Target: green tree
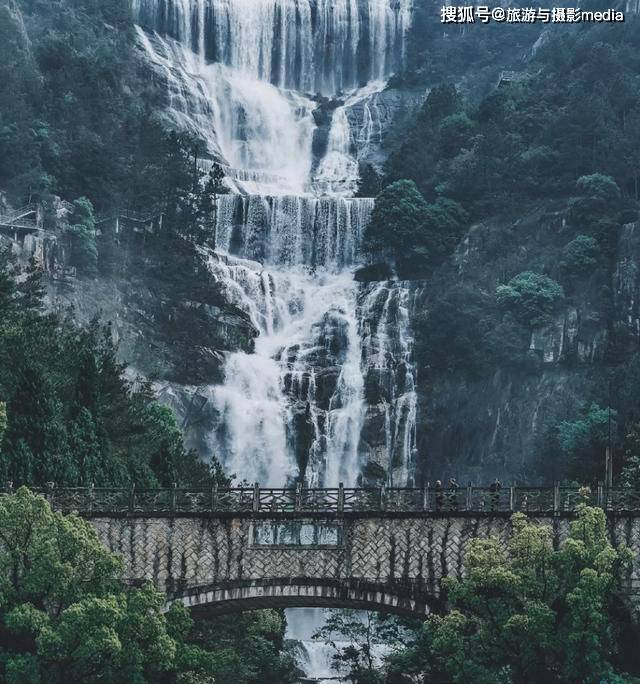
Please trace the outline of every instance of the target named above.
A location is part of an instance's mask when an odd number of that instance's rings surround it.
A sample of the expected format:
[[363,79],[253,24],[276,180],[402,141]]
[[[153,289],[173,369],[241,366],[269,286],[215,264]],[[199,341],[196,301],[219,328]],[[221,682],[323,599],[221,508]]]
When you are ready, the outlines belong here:
[[[431,89],[423,106],[415,118],[414,124],[402,132],[402,141],[387,164],[387,182],[403,179],[411,179],[423,193],[431,193],[432,189],[438,184],[437,175],[440,153],[448,154],[460,147],[460,140],[464,138],[468,132],[463,113],[461,118],[455,118],[463,109],[463,100],[453,84],[446,83],[435,86]],[[455,135],[455,141],[449,143],[445,137],[449,128]],[[441,125],[448,117],[452,117],[442,132]]]
[[380,662],[375,653],[375,648],[381,646],[396,648],[402,643],[404,637],[402,626],[393,616],[370,612],[363,614],[359,611],[346,609],[331,611],[323,627],[312,637],[328,642],[335,652],[333,659],[335,668],[341,670],[347,669],[349,678],[356,684],[379,684],[384,681],[384,673]]
[[614,594],[633,556],[625,546],[614,548],[608,539],[605,513],[601,510],[580,505],[576,521],[571,522],[569,538],[554,551],[550,527],[532,522],[519,512],[512,517],[513,533],[506,549],[497,537],[473,540],[465,558],[466,576],[462,579],[448,578],[444,580],[451,608],[447,615],[431,617],[425,624],[418,649],[412,653],[414,668],[418,663],[438,681],[458,683],[471,682],[482,684],[536,684],[540,682],[578,684],[602,681],[623,681],[614,679],[616,644],[616,634],[613,626]]
[[158,405],[149,383],[139,382],[134,385],[126,376],[126,366],[117,360],[117,350],[110,327],[103,327],[96,321],[83,328],[78,327],[70,317],[42,313],[42,289],[39,270],[31,263],[24,279],[8,253],[0,253],[0,400],[5,405],[6,423],[0,444],[0,478],[19,484],[40,485],[52,480],[59,485],[168,486],[172,484],[207,486],[226,481],[215,459],[211,466],[200,461],[195,453],[184,450],[181,432],[171,411]]
[[616,411],[608,408],[603,408],[595,402],[583,408],[580,416],[572,421],[562,421],[555,427],[556,435],[556,443],[566,465],[567,471],[577,477],[581,477],[585,481],[592,481],[603,477],[604,458],[605,450],[611,436],[616,434]]
[[366,248],[372,252],[389,252],[393,258],[397,258],[416,247],[416,243],[419,239],[427,216],[428,204],[417,188],[414,182],[409,180],[399,180],[386,187],[378,197],[371,218],[365,234]]
[[520,322],[533,327],[549,323],[551,315],[564,298],[563,288],[551,278],[542,274],[527,271],[519,274],[513,278],[505,285],[497,286],[496,297],[500,306],[513,313]]
[[286,629],[286,622],[282,611],[268,609],[220,617],[214,620],[199,620],[193,625],[189,635],[190,641],[202,649],[214,654],[214,677],[216,684],[292,684],[298,680],[301,674],[296,668],[292,654],[284,649],[284,637]]
[[467,219],[466,212],[455,202],[441,196],[434,204],[428,204],[412,180],[399,180],[386,187],[378,197],[365,233],[364,248],[372,259],[387,258],[394,261],[402,278],[422,275],[427,267],[451,252],[460,235],[461,228]]
[[95,220],[93,206],[87,198],[83,197],[75,200],[73,212],[70,219],[72,223],[67,230],[70,241],[70,263],[76,267],[84,275],[93,276],[97,275],[98,254],[95,231]]
[[579,195],[571,199],[569,203],[569,220],[572,224],[599,239],[604,246],[610,244],[614,238],[620,225],[621,199],[621,191],[613,178],[603,174],[598,173],[580,177],[576,183]]
[[3,680],[11,684],[61,683],[70,681],[140,683],[166,680],[179,674],[208,675],[213,671],[213,658],[209,653],[184,641],[192,625],[184,607],[176,603],[167,614],[163,613],[164,597],[148,585],[140,589],[125,589],[121,579],[123,567],[120,559],[102,546],[93,527],[78,517],[53,513],[45,500],[23,488],[13,495],[3,497],[0,503],[0,668]]
[[562,250],[560,261],[560,269],[570,278],[585,275],[592,271],[597,265],[602,252],[595,238],[587,235],[581,234],[568,243]]

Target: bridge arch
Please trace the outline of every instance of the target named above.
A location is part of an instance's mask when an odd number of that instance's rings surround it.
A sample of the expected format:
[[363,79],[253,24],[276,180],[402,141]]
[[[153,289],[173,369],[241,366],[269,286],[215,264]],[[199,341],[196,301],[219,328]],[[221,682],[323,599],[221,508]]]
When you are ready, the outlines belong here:
[[303,577],[250,580],[241,580],[200,586],[169,592],[170,602],[178,601],[192,610],[195,617],[269,608],[321,607],[328,608],[351,608],[384,612],[413,617],[422,618],[434,612],[441,612],[445,606],[438,597],[420,591],[413,583],[391,585],[376,581],[308,578]]

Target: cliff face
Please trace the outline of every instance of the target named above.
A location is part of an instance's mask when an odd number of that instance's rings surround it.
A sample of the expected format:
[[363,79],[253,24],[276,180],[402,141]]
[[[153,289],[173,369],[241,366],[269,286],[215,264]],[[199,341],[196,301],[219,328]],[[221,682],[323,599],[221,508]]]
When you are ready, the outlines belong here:
[[393,133],[396,137],[409,124],[425,100],[427,92],[426,87],[395,87],[387,86],[382,89],[372,88],[370,93],[366,89],[352,97],[323,98],[313,113],[316,128],[313,137],[313,170],[317,170],[329,148],[333,117],[336,109],[343,106],[349,130],[349,151],[360,165],[370,164],[381,172],[388,155],[389,149],[398,142],[389,138]]
[[55,224],[51,229],[1,235],[0,241],[11,248],[20,264],[24,267],[32,256],[44,271],[48,305],[52,310],[69,311],[83,325],[96,318],[110,324],[113,336],[118,343],[120,359],[129,365],[132,373],[153,381],[160,400],[174,408],[185,431],[186,444],[207,456],[206,436],[211,420],[206,387],[221,380],[225,351],[252,351],[257,332],[247,314],[229,302],[208,269],[207,260],[216,256],[190,249],[181,255],[159,248],[151,226],[140,227],[121,221],[118,234],[107,237],[106,228],[98,238],[98,273],[90,276],[82,273],[71,263],[68,237],[65,231],[65,209],[61,203]]
[[[604,271],[585,273],[565,287],[566,299],[547,325],[510,335],[500,323],[500,310],[490,322],[495,328],[472,340],[481,368],[459,363],[459,339],[484,328],[477,325],[477,313],[468,300],[450,315],[462,317],[455,336],[434,361],[418,331],[420,412],[418,443],[420,467],[426,480],[452,476],[465,480],[484,481],[497,475],[504,481],[547,480],[564,475],[560,454],[549,453],[548,431],[562,420],[575,420],[584,406],[594,400],[604,405],[610,400],[607,375],[616,364],[623,366],[638,349],[640,330],[638,299],[640,292],[640,226],[632,223],[621,228],[613,261]],[[449,263],[438,271],[414,310],[414,318],[423,332],[440,323],[431,316],[433,308],[442,310],[442,294],[460,287],[492,308],[495,289],[515,272],[527,270],[555,273],[562,246],[570,240],[562,211],[558,207],[538,206],[512,220],[500,219],[473,226]],[[489,357],[487,338],[494,344]]]
[[617,321],[620,327],[627,332],[629,340],[632,344],[640,342],[640,225],[636,223],[625,226],[622,231],[618,245],[616,264],[613,279],[613,289]]
[[[454,475],[461,480],[485,481],[497,475],[504,481],[546,480],[563,474],[558,454],[549,453],[547,439],[550,427],[563,420],[574,420],[586,402],[607,400],[606,368],[637,353],[640,341],[640,224],[621,227],[614,257],[604,271],[583,274],[566,287],[566,298],[547,325],[527,330],[514,337],[500,329],[500,313],[495,307],[495,289],[515,272],[526,270],[555,273],[561,247],[572,238],[561,205],[543,204],[525,209],[520,217],[489,220],[471,227],[453,256],[426,281],[405,282],[390,291],[384,283],[363,285],[359,299],[361,322],[370,332],[364,336],[363,360],[369,364],[364,389],[368,406],[360,448],[366,481],[406,478],[415,466],[418,479],[433,480]],[[202,254],[177,277],[172,257],[145,246],[154,239],[123,228],[121,235],[96,277],[82,276],[69,263],[67,239],[62,229],[4,237],[24,266],[32,255],[44,267],[51,308],[73,308],[73,315],[85,323],[97,316],[111,323],[123,360],[136,372],[152,380],[161,400],[174,409],[185,431],[186,443],[204,455],[211,453],[211,435],[220,421],[210,387],[221,381],[225,352],[252,351],[257,332],[245,312],[227,301],[215,282],[202,283],[208,255]],[[320,407],[336,381],[335,365],[328,359],[316,365],[327,370],[316,378]],[[489,319],[495,328],[489,351],[474,299],[498,318]],[[435,348],[444,308],[458,324]],[[468,336],[476,354],[473,363],[462,357],[461,340]],[[417,410],[417,439],[412,433],[412,416]],[[461,300],[449,295],[463,287]],[[300,459],[309,446],[300,442]],[[337,344],[331,351],[340,355],[343,345]],[[412,454],[410,463],[400,458],[400,454]],[[331,339],[343,339],[336,328]],[[411,391],[416,386],[417,408]],[[301,409],[300,421],[309,419]],[[485,338],[475,337],[481,328]]]

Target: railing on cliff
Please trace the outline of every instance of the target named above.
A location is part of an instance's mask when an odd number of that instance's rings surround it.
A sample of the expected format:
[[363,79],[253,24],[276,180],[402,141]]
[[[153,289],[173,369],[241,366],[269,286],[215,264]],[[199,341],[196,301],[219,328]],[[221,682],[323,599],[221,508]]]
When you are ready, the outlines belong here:
[[148,224],[159,218],[162,212],[143,213],[128,209],[120,209],[113,212],[99,215],[96,219],[96,225],[99,225],[109,221],[122,220],[126,220],[141,224]]
[[[134,514],[227,514],[231,513],[280,514],[421,513],[455,515],[464,513],[483,514],[522,512],[532,514],[552,515],[574,512],[580,503],[598,506],[612,513],[640,513],[640,492],[629,489],[607,489],[600,485],[594,488],[554,486],[534,487],[504,487],[497,491],[489,487],[466,486],[455,490],[431,487],[417,488],[306,488],[284,489],[262,488],[257,485],[247,487],[199,489],[182,489],[175,487],[167,489],[83,488],[58,488],[52,484],[45,488],[33,490],[45,496],[55,510],[66,512],[74,511],[86,515]],[[5,495],[14,491],[10,485],[1,491]]]
[[7,211],[0,210],[0,226],[5,228],[16,229],[36,230],[38,227],[37,221],[27,217],[37,214],[37,205],[33,202],[18,209]]

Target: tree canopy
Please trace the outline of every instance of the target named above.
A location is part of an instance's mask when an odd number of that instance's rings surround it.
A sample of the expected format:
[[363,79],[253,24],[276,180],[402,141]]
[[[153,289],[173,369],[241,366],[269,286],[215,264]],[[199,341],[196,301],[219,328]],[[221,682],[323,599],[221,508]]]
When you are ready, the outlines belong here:
[[621,652],[623,622],[614,595],[631,563],[631,553],[625,546],[613,547],[608,538],[605,514],[602,510],[581,505],[576,520],[571,522],[569,536],[557,551],[553,547],[550,527],[530,521],[521,512],[512,517],[513,534],[506,549],[496,537],[472,540],[465,558],[465,578],[448,578],[444,581],[451,609],[446,615],[430,617],[425,624],[417,645],[400,655],[397,662],[404,668],[424,672],[435,681],[461,684],[465,682],[519,684],[535,684],[542,682],[569,684],[625,681],[615,675],[630,654]]
[[517,319],[526,325],[533,326],[541,325],[548,321],[551,314],[564,297],[564,292],[562,287],[546,275],[528,271],[519,274],[510,280],[508,284],[499,286],[496,291],[497,302],[506,309],[512,311]]
[[138,589],[127,589],[122,583],[122,561],[102,546],[93,527],[77,516],[53,513],[45,500],[22,487],[17,493],[0,498],[0,677],[9,684],[61,683],[70,681],[95,682],[106,681],[125,684],[164,681],[213,682],[216,663],[213,654],[185,641],[193,624],[185,608],[176,602],[167,613],[163,612],[165,597],[148,585]]
[[119,361],[110,328],[95,322],[83,329],[65,314],[43,313],[41,274],[34,266],[23,275],[7,251],[0,253],[0,403],[3,415],[0,446],[0,479],[20,484],[39,485],[52,481],[60,485],[170,486],[173,482],[205,484],[221,476],[217,463],[211,469],[183,447],[182,436],[171,411],[157,404],[149,383],[141,381],[135,385],[125,374],[125,365]]
[[385,188],[377,198],[365,235],[364,248],[372,259],[388,257],[394,261],[402,278],[425,273],[426,266],[436,262],[450,253],[460,237],[461,230],[467,217],[462,207],[452,200],[440,197],[433,204],[428,204],[412,180],[398,180]]

